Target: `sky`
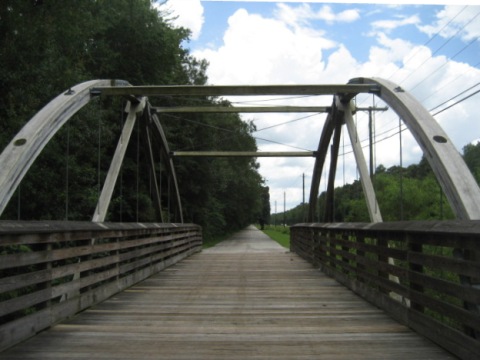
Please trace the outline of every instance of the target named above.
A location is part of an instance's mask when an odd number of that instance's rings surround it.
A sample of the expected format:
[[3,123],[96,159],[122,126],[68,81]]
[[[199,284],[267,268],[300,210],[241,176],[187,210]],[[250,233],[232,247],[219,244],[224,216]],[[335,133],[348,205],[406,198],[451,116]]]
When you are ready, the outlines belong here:
[[[412,94],[434,117],[460,152],[464,146],[480,139],[480,122],[477,118],[480,86],[480,0],[440,1],[382,1],[373,3],[364,1],[349,2],[299,1],[258,1],[168,0],[159,10],[169,10],[172,24],[191,29],[191,39],[184,45],[194,57],[210,62],[207,72],[209,85],[312,84],[344,84],[355,77],[380,77],[394,82]],[[254,121],[258,131],[254,133],[259,151],[292,151],[317,149],[326,114],[286,114],[241,114],[245,121]],[[284,197],[287,210],[303,202],[303,174],[305,178],[305,200],[308,201],[314,158],[258,158],[260,173],[269,187],[272,213],[284,211]],[[382,165],[386,167],[418,163],[423,152],[392,110],[374,114],[374,166]],[[287,98],[227,98],[236,106],[258,104],[331,106],[332,96]],[[343,134],[335,186],[341,186],[359,178],[348,135]],[[368,112],[358,111],[355,117],[358,133],[368,159]],[[370,95],[357,96],[357,107],[386,106],[380,99]],[[326,190],[326,181],[321,181],[320,192]],[[328,169],[328,160],[323,168]]]

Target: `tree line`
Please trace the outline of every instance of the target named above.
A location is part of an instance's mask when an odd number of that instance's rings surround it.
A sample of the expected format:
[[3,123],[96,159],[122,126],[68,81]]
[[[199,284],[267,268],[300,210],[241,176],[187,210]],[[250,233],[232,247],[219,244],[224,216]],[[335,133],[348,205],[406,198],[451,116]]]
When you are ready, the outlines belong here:
[[[0,149],[4,148],[27,121],[53,98],[73,85],[92,79],[123,79],[134,85],[206,85],[208,62],[192,56],[184,45],[189,39],[189,30],[172,26],[171,14],[158,12],[148,0],[79,0],[75,1],[51,0],[5,0],[0,7]],[[125,99],[101,97],[90,103],[65,125],[49,143],[27,174],[1,218],[27,220],[90,220],[125,118]],[[269,214],[268,190],[258,172],[258,163],[252,158],[183,158],[174,160],[184,212],[184,220],[202,225],[206,237],[237,229]],[[164,115],[161,119],[171,150],[234,150],[255,151],[254,124],[242,121],[237,114],[183,114],[178,116]],[[145,150],[140,142],[140,129],[135,127],[106,221],[158,221],[152,201],[152,187]],[[164,97],[150,99],[153,106],[206,105],[229,105],[225,100],[209,97],[184,99]]]
[[[419,220],[438,220],[455,219],[454,214],[427,160],[423,157],[418,164],[413,164],[407,167],[393,166],[387,169],[382,165],[378,166],[372,179],[381,213],[384,221]],[[352,183],[335,188],[334,207],[334,222],[370,222],[366,204],[360,180],[356,180]],[[271,223],[281,224],[285,222],[289,225],[304,222],[308,211],[308,204],[301,204],[283,213],[273,214]],[[463,146],[463,158],[476,180],[480,185],[480,142]],[[324,222],[325,210],[326,192],[322,192],[318,198],[317,207],[317,222]]]

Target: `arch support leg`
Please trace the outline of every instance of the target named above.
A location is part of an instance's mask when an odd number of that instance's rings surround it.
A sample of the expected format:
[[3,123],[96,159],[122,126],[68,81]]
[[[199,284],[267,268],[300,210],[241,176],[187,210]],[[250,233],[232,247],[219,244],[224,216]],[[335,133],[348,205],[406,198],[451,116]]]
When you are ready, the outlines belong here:
[[379,208],[367,165],[356,130],[352,115],[351,102],[346,105],[341,105],[344,112],[344,117],[355,157],[358,170],[359,170],[361,183],[366,200],[369,214],[371,222],[382,222],[382,216]]
[[119,140],[108,172],[92,219],[93,222],[104,222],[115,186],[125,155],[133,130],[137,115],[136,114],[144,110],[146,98],[143,98],[141,102],[133,105],[130,101],[127,106],[128,110],[128,115],[123,128],[121,136]]

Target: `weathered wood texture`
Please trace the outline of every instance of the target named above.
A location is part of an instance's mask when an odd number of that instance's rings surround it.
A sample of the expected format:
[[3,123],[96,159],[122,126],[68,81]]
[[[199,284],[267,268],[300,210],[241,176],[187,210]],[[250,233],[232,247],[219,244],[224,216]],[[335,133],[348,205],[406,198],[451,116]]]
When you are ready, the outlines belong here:
[[480,221],[445,221],[443,222],[406,222],[367,224],[298,224],[291,229],[291,250],[295,252],[363,297],[384,310],[394,318],[429,338],[463,359],[480,359],[480,316],[479,312],[480,296],[479,280],[480,274],[480,262],[473,256],[480,246]]
[[92,93],[111,96],[126,96],[130,95],[157,96],[171,95],[190,96],[227,96],[231,95],[242,96],[285,95],[321,95],[344,94],[373,93],[377,93],[379,88],[376,84],[326,84],[322,85],[307,84],[303,85],[210,85],[206,86],[202,85],[144,86],[99,86],[91,89]]
[[201,249],[202,240],[200,226],[185,224],[125,224],[58,222],[0,222],[0,351],[36,334],[44,329],[101,301],[169,266]]
[[334,280],[324,275],[298,256],[283,249],[272,249],[266,242],[274,243],[257,230],[251,229],[216,247],[196,254],[63,323],[1,354],[1,359],[167,359],[171,360],[180,359],[349,359],[454,359],[447,352],[393,320],[376,307],[364,301]]

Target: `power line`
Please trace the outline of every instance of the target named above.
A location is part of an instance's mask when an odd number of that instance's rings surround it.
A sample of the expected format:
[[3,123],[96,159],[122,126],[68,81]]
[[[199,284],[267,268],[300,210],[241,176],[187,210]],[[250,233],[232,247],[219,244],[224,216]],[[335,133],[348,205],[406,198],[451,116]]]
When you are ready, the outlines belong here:
[[[240,134],[240,133],[234,130],[232,130],[220,127],[213,125],[207,124],[197,121],[180,117],[173,115],[167,114],[164,116],[176,119],[185,121],[191,123],[221,131],[236,134]],[[311,151],[313,150],[294,146],[268,139],[254,136],[252,136],[254,139],[272,143],[292,148],[305,151]],[[221,139],[222,142],[230,138],[226,138],[222,140]]]
[[462,79],[465,76],[470,73],[473,69],[478,70],[477,67],[478,66],[480,65],[480,62],[479,62],[469,69],[470,70],[466,72],[459,77],[456,77],[444,85],[440,88],[436,90],[426,97],[419,101],[422,103],[423,103],[428,99],[441,90],[449,86],[453,83],[457,81]]
[[436,109],[462,95],[468,91],[480,85],[480,82],[478,82],[478,83],[461,92],[460,93],[445,101],[440,104],[429,110],[429,112],[431,112]]
[[[429,74],[422,80],[413,87],[408,90],[411,91],[416,88],[421,84],[424,82],[431,76],[437,72],[442,68],[448,64],[449,64],[450,60],[452,60],[461,53],[469,47],[479,39],[479,37],[475,37],[470,43],[465,46],[452,57],[449,59],[447,61],[432,72]],[[477,15],[478,16],[480,15],[480,11]]]
[[480,90],[478,90],[473,93],[465,97],[445,108],[439,111],[432,115],[433,116],[435,116],[451,108],[468,99],[479,93],[480,93]]
[[[475,19],[480,15],[480,12],[479,12],[462,27],[463,28],[458,29],[456,33],[449,38],[439,47],[426,59],[418,66],[406,77],[401,81],[398,83],[401,84],[404,82],[417,71],[427,62],[432,59],[434,55],[435,55],[443,48],[461,32],[468,25]],[[453,18],[452,18],[450,22],[443,27],[435,36],[439,33],[458,16],[466,7],[465,7]]]
[[[465,6],[453,17],[439,30],[435,33],[433,37],[432,37],[421,46],[425,47],[431,42],[449,25],[468,7],[468,6],[469,5]],[[406,64],[407,64],[414,58],[415,58],[420,51],[421,48],[419,47],[416,52],[407,59],[402,66],[402,67],[398,68],[393,74],[388,77],[388,79],[390,79],[400,70],[404,68]]]
[[259,129],[253,132],[258,132],[269,129],[284,125],[288,124],[302,120],[319,115],[321,113],[317,113],[313,114],[305,116],[291,120],[285,122],[270,126]]
[[307,98],[317,96],[319,95],[304,95],[300,96],[280,97],[256,100],[240,101],[231,102],[231,104],[244,104],[251,103],[249,104],[260,102],[266,102],[282,100],[286,100],[303,98]]

